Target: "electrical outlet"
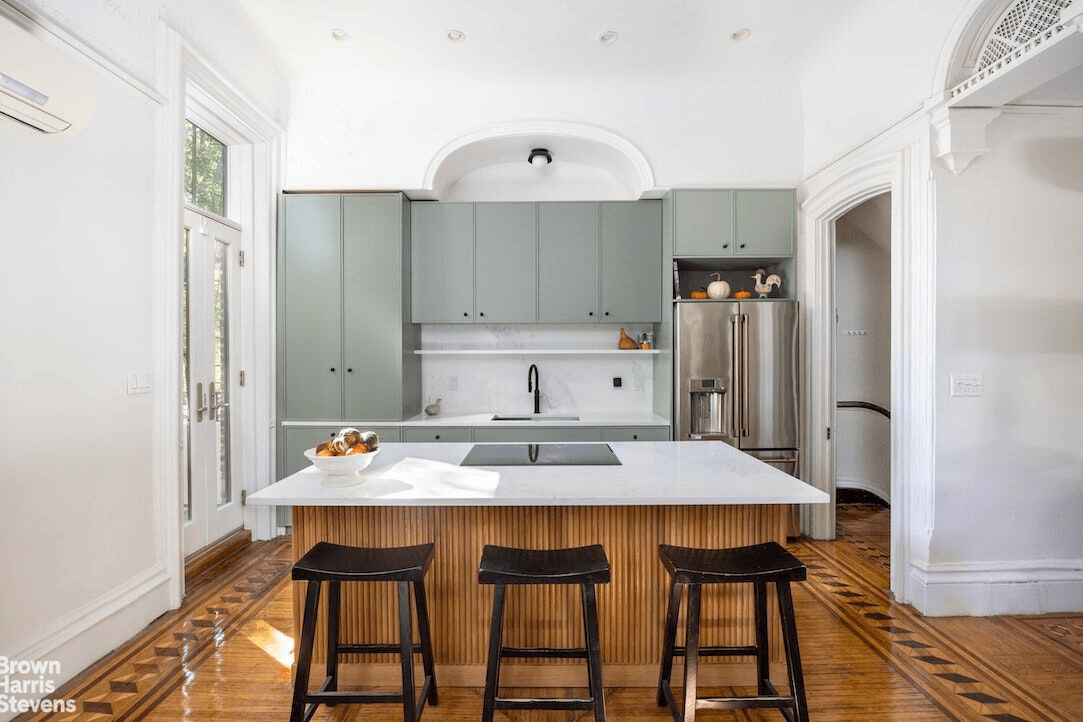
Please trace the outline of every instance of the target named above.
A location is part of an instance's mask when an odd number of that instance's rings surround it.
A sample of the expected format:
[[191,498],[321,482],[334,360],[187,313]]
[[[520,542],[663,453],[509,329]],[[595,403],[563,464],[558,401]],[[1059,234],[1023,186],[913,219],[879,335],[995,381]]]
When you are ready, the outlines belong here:
[[127,374],[127,394],[143,394],[151,392],[151,371],[129,371]]
[[869,335],[869,330],[860,330],[852,329],[844,331],[844,335],[849,336],[865,336]]
[[613,387],[616,388],[620,388],[622,385],[622,378],[620,377],[613,377]]
[[457,391],[459,387],[459,379],[457,375],[453,375],[448,377],[448,383],[447,385],[448,391]]
[[981,397],[983,394],[983,379],[981,374],[951,374],[951,384],[950,395],[953,397]]

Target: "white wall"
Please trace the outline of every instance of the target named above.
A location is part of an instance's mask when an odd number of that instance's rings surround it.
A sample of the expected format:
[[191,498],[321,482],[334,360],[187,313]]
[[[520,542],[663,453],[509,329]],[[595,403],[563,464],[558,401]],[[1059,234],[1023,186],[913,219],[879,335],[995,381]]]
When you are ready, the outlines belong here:
[[5,340],[0,348],[0,480],[6,513],[0,530],[0,654],[9,658],[58,660],[62,669],[57,685],[132,635],[170,606],[169,581],[154,505],[154,406],[165,380],[154,378],[151,394],[127,395],[127,373],[154,367],[154,243],[174,243],[157,235],[163,153],[179,153],[181,148],[161,148],[158,133],[162,114],[181,111],[158,103],[155,94],[169,99],[170,89],[154,87],[162,29],[158,13],[176,26],[202,56],[219,58],[235,86],[272,114],[279,99],[275,57],[261,54],[258,40],[245,41],[249,28],[227,9],[211,16],[216,3],[113,1],[68,0],[25,4],[28,13],[112,62],[120,74],[109,72],[68,48],[96,77],[96,107],[89,125],[79,134],[48,137],[0,125],[0,336]]
[[[890,226],[870,230],[879,236],[875,241],[851,222],[849,213],[836,223],[836,298],[838,319],[836,338],[836,396],[841,401],[861,401],[874,403],[890,410],[891,361],[890,356],[891,323],[890,314]],[[890,459],[891,441],[889,420],[874,411],[858,408],[844,408],[837,411],[836,423],[837,485],[841,488],[856,488],[866,490],[889,502],[891,497]]]
[[[801,111],[798,89],[792,78],[775,77],[736,81],[658,76],[608,78],[603,84],[572,79],[533,77],[517,80],[429,75],[358,84],[353,77],[320,76],[301,79],[290,115],[286,186],[291,189],[420,189],[429,163],[449,142],[480,129],[528,121],[559,121],[599,127],[623,137],[647,156],[659,187],[701,185],[794,186],[800,177]],[[347,113],[340,103],[345,87],[365,100],[363,111]],[[560,159],[561,146],[549,148]]]
[[854,7],[845,20],[824,36],[814,52],[805,57],[797,68],[802,98],[805,174],[818,170],[859,144],[868,140],[905,115],[915,112],[932,93],[935,70],[957,16],[972,0],[917,0],[901,3],[897,0],[865,0]]
[[[959,176],[937,171],[937,398],[935,523],[929,560],[947,571],[1006,574],[1006,581],[1047,580],[1037,585],[1001,585],[998,597],[970,605],[967,613],[1022,610],[1079,609],[1080,585],[1048,581],[1061,572],[1077,576],[1083,561],[1083,536],[1078,532],[1083,507],[1083,288],[1077,279],[1083,258],[1083,119],[1079,108],[1049,112],[1006,112],[990,126],[989,151]],[[948,380],[953,373],[981,373],[984,393],[980,398],[950,397]],[[953,614],[948,590],[945,612]]]

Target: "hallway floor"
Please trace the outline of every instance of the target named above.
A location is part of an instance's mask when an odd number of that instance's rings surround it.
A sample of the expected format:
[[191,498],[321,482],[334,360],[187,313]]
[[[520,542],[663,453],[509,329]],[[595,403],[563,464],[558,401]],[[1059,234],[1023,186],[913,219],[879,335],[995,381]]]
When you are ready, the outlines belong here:
[[[794,596],[812,721],[925,720],[1083,720],[1083,613],[983,618],[924,618],[906,606],[894,604],[885,590],[888,580],[889,510],[870,504],[841,504],[838,510],[839,537],[833,542],[797,540],[789,548],[808,565],[808,581],[795,585]],[[80,711],[71,715],[24,715],[18,720],[169,720],[192,719],[251,720],[287,719],[291,691],[292,619],[289,588],[290,546],[288,538],[253,544],[230,564],[191,582],[183,607],[156,620],[138,637],[86,670],[51,697],[76,700]],[[617,722],[668,720],[668,713],[654,705],[653,689],[606,688],[608,717]],[[478,720],[481,707],[481,689],[442,687],[439,706],[425,708],[424,721]],[[316,712],[316,720],[401,720],[394,706],[344,706]],[[589,713],[519,712],[496,716],[508,720],[589,720]],[[777,720],[782,716],[771,712],[701,712],[701,720]]]

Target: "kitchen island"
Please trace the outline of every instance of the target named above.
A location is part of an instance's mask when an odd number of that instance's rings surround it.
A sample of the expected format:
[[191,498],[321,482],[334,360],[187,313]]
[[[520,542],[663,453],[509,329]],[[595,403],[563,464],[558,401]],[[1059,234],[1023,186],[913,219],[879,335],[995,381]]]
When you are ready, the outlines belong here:
[[[477,584],[477,568],[484,543],[547,549],[602,543],[612,566],[612,583],[598,587],[605,685],[650,686],[656,682],[668,581],[657,558],[658,543],[708,547],[729,547],[785,539],[789,505],[827,503],[828,495],[722,442],[610,442],[619,465],[461,465],[474,443],[385,443],[368,468],[352,478],[328,477],[310,466],[248,497],[248,503],[292,506],[295,559],[320,540],[358,546],[388,546],[435,542],[435,558],[426,581],[440,685],[473,686],[483,685],[492,588]],[[575,589],[527,587],[509,596],[507,644],[566,646],[581,644],[581,625]],[[345,584],[343,627],[347,640],[361,630],[386,640],[395,638],[395,610],[390,585]],[[706,640],[747,644],[753,630],[732,622],[751,617],[751,594],[739,589],[705,595],[702,629]],[[581,686],[586,676],[581,664],[550,662],[542,666],[509,663],[502,677],[506,684]],[[753,678],[747,667],[722,658],[703,665],[701,680],[740,683]],[[369,680],[393,684],[400,672],[391,657],[375,655],[354,660]],[[294,589],[295,628],[301,606],[301,584]]]

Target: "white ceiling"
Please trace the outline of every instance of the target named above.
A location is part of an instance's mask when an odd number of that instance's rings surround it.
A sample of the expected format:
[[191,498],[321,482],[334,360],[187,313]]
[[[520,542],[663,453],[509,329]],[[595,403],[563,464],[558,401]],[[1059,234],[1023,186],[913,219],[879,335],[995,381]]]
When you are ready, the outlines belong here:
[[[238,0],[295,71],[301,74],[348,71],[363,76],[410,73],[529,77],[536,74],[552,78],[660,73],[722,74],[793,72],[794,63],[814,44],[821,41],[862,0],[724,0],[680,0],[676,3],[648,0],[368,0],[364,2],[344,0]],[[338,43],[330,36],[334,27],[349,32],[350,40]],[[618,41],[606,45],[598,39],[605,30],[618,33]],[[751,31],[750,38],[736,43],[730,35],[743,27]],[[466,37],[457,43],[448,39],[448,30],[460,30]]]

